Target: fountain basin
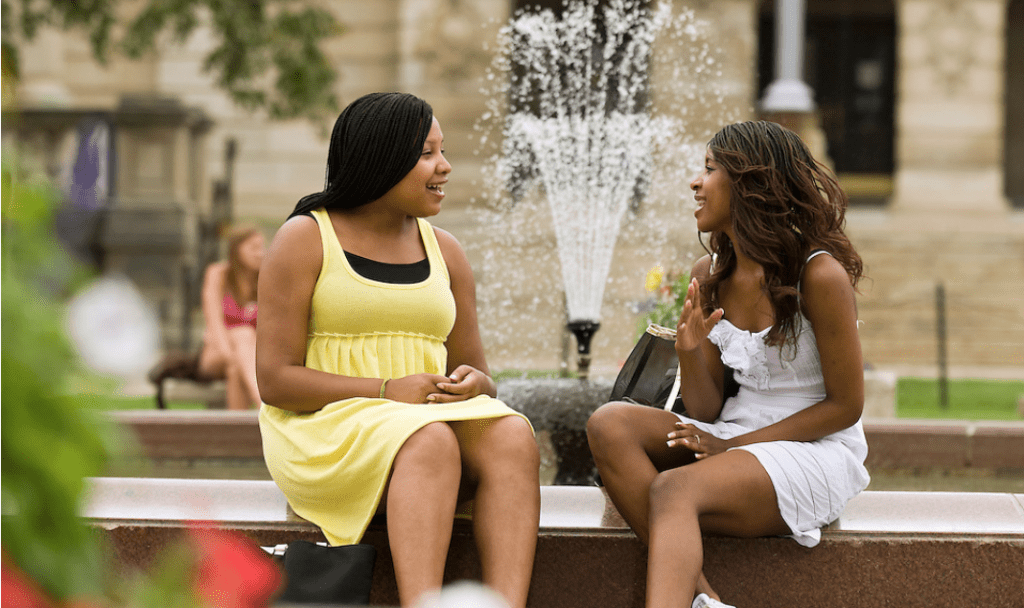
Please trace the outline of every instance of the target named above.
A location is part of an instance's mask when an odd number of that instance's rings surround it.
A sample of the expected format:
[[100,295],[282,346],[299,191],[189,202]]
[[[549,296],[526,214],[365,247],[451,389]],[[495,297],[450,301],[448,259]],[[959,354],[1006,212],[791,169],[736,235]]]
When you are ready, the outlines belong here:
[[550,437],[553,462],[542,462],[542,467],[549,466],[556,469],[552,485],[596,485],[597,474],[586,436],[586,424],[591,414],[607,401],[614,381],[601,379],[558,379],[538,379],[504,380],[498,383],[498,398],[530,420],[540,439],[545,435]]

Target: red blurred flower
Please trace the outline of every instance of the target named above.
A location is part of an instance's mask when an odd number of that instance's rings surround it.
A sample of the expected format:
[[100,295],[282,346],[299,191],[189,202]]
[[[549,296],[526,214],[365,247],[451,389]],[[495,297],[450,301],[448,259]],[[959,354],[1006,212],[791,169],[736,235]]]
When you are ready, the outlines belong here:
[[197,549],[196,592],[199,599],[212,608],[267,608],[281,583],[282,575],[278,567],[270,557],[249,538],[237,533],[211,528],[193,528],[190,532],[191,541]]
[[2,579],[0,583],[2,587],[0,604],[5,608],[55,608],[55,604],[43,592],[39,586],[30,579],[14,564],[10,562],[5,553],[2,557]]

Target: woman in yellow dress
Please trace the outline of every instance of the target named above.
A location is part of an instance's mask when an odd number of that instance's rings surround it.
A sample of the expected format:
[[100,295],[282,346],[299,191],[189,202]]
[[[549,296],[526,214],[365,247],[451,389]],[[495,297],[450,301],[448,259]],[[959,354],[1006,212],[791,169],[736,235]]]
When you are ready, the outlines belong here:
[[443,155],[443,135],[429,105],[413,95],[377,92],[357,99],[340,114],[331,136],[325,191],[304,197],[275,236],[260,272],[257,375],[261,397],[260,425],[268,468],[296,513],[318,525],[332,545],[358,543],[374,513],[384,512],[401,605],[412,606],[423,593],[440,589],[457,503],[474,498],[473,527],[481,561],[483,582],[501,593],[512,607],[525,607],[534,556],[539,518],[539,457],[530,422],[495,398],[496,386],[489,374],[478,329],[473,274],[457,239],[423,219],[439,212],[451,166]]

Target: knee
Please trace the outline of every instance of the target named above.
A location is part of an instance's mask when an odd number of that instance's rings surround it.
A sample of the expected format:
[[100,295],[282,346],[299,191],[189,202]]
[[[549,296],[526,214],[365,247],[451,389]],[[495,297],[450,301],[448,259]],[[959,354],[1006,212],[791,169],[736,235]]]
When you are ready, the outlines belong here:
[[435,422],[426,425],[415,432],[402,446],[396,459],[397,466],[399,458],[404,466],[417,466],[426,470],[436,472],[455,470],[461,470],[461,461],[459,445],[454,431],[445,422]]
[[611,402],[603,405],[594,412],[587,421],[586,431],[589,445],[594,456],[598,458],[601,454],[613,451],[623,442],[627,440],[626,430],[629,424],[629,411],[632,406],[621,402]]
[[649,488],[649,504],[652,517],[669,508],[679,508],[692,503],[693,484],[685,466],[660,473],[655,477]]
[[531,428],[528,422],[518,416],[507,416],[495,420],[491,423],[486,444],[482,446],[486,454],[490,456],[489,460],[535,472],[539,470],[540,462],[538,446]]
[[229,356],[225,357],[223,365],[224,375],[225,379],[232,379],[241,376],[241,369],[236,360],[232,357]]

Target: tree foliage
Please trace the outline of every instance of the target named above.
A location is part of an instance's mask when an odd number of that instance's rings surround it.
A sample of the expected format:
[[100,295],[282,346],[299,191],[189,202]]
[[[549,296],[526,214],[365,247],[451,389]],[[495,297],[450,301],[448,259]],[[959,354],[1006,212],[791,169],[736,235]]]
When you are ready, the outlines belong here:
[[[2,0],[2,40],[5,75],[18,76],[18,46],[12,39],[31,40],[44,25],[84,32],[90,41],[94,57],[104,65],[115,52],[137,60],[165,41],[180,45],[201,26],[209,26],[215,44],[205,58],[203,68],[236,103],[249,110],[264,110],[274,119],[302,117],[318,120],[335,113],[338,103],[332,89],[336,79],[335,70],[320,48],[322,41],[341,33],[342,27],[328,10],[300,0]],[[122,26],[119,22],[129,12],[133,13]]]

